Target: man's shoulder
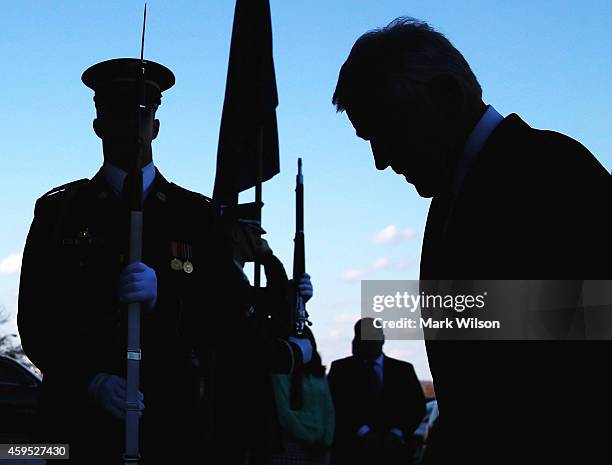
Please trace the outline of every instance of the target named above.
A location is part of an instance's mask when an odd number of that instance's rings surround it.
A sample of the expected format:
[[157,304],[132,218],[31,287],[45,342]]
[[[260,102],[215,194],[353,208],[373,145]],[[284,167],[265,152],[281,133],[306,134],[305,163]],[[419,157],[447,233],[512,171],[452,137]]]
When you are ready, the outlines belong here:
[[334,370],[341,370],[351,366],[354,365],[355,361],[355,357],[353,356],[349,356],[344,358],[338,359],[332,362],[330,369],[331,372],[332,368]]
[[220,216],[220,205],[213,199],[198,192],[187,189],[173,182],[169,182],[164,190],[163,198],[177,210],[187,212],[198,212],[210,215]]
[[87,177],[79,180],[69,182],[51,189],[37,199],[35,207],[35,216],[56,209],[58,206],[72,198],[84,188],[89,185],[90,181]]
[[565,168],[570,175],[574,177],[582,175],[586,176],[603,177],[607,177],[609,173],[595,156],[580,142],[567,135],[551,130],[543,130],[533,129],[540,138],[543,146],[543,153],[547,155],[550,163],[555,163],[556,168]]
[[211,198],[207,196],[196,191],[192,191],[173,182],[168,182],[167,188],[169,192],[172,196],[172,200],[189,202],[198,205],[211,207],[216,205],[216,202]]
[[[482,189],[499,192],[502,196],[509,193],[522,195],[526,198],[538,197],[547,198],[557,195],[568,195],[573,190],[583,190],[596,193],[607,189],[609,173],[586,147],[576,140],[564,134],[551,130],[532,127],[515,114],[509,114],[497,127],[486,142],[481,155],[476,161],[471,179],[471,186],[478,191]],[[517,180],[520,180],[520,189],[517,189]]]
[[397,368],[401,370],[414,370],[414,369],[413,365],[409,362],[393,358],[386,355],[384,355],[383,363],[384,363],[386,367],[392,366]]
[[608,175],[607,171],[596,158],[582,143],[567,135],[553,130],[535,128],[524,122],[517,114],[511,114],[505,120],[506,124],[505,137],[506,142],[509,142],[508,147],[513,147],[511,157],[524,157],[529,166],[531,171],[537,170],[538,166],[547,170],[554,168],[558,176],[565,170],[567,174],[575,177],[582,174],[599,176]]

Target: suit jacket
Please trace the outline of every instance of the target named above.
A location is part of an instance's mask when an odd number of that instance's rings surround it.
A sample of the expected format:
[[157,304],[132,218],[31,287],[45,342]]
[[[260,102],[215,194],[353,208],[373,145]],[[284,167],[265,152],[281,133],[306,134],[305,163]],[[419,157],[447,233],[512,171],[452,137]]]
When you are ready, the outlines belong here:
[[383,385],[380,400],[373,399],[368,389],[367,373],[364,364],[354,356],[352,356],[332,362],[328,379],[334,403],[336,422],[334,445],[334,463],[352,463],[351,454],[355,449],[356,434],[359,427],[365,424],[369,425],[371,429],[387,431],[392,428],[400,428],[407,442],[425,414],[425,402],[423,392],[413,367],[410,363],[383,356]]
[[[576,141],[559,133],[533,129],[513,113],[502,121],[490,136],[466,177],[462,189],[455,199],[452,209],[442,196],[432,200],[425,232],[421,262],[421,279],[472,280],[484,279],[575,280],[571,287],[586,279],[610,279],[612,267],[610,213],[611,186],[609,174],[590,152]],[[593,425],[597,417],[608,418],[612,412],[609,394],[612,384],[604,371],[612,350],[612,345],[606,341],[427,341],[426,345],[440,410],[440,426],[436,442],[447,456],[445,463],[488,463],[501,457],[523,463],[551,463],[558,458],[597,451],[585,433],[594,438],[598,431],[585,425]],[[576,290],[561,283],[558,292],[566,292],[571,304]],[[599,399],[596,410],[589,407],[588,398]]]
[[[71,444],[71,456],[84,458],[85,462],[120,463],[124,445],[124,423],[96,406],[87,396],[88,383],[97,372],[105,372],[126,377],[126,313],[117,296],[118,276],[126,263],[129,213],[126,205],[114,194],[104,178],[99,173],[91,180],[82,180],[53,190],[39,199],[24,251],[19,298],[18,325],[25,353],[44,373],[41,396],[39,441],[44,442],[67,442]],[[141,451],[143,458],[189,462],[190,450],[199,442],[195,434],[199,399],[199,373],[193,361],[194,348],[220,341],[224,331],[241,321],[248,304],[244,299],[248,292],[218,229],[218,208],[204,197],[169,182],[158,172],[144,203],[143,262],[157,271],[158,297],[154,310],[143,309],[141,327],[141,389],[144,394],[145,409],[141,422]],[[194,269],[191,273],[173,270],[169,263],[177,256],[191,261]],[[171,443],[182,447],[167,447]]]

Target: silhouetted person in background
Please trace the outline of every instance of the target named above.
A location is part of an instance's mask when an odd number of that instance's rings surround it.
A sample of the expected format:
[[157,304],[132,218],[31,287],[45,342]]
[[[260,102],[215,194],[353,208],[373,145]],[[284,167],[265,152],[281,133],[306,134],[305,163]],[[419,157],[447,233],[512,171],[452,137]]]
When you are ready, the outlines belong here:
[[311,360],[303,366],[302,385],[302,405],[300,409],[291,409],[291,376],[286,374],[273,374],[272,379],[279,422],[281,430],[281,450],[274,454],[271,465],[299,464],[304,465],[328,465],[334,436],[335,420],[333,402],[325,371],[320,355],[317,351],[316,342],[313,334],[307,326],[304,331],[304,335],[311,341],[313,347]]
[[333,398],[336,415],[336,431],[333,449],[332,462],[337,465],[360,464],[408,464],[412,461],[411,436],[425,414],[425,400],[421,385],[411,364],[387,356],[383,354],[384,335],[382,330],[374,327],[372,318],[363,318],[354,325],[355,334],[352,343],[352,356],[333,361],[328,378]]
[[[531,128],[515,113],[503,118],[491,105],[483,104],[481,87],[463,56],[444,36],[418,20],[401,17],[385,27],[362,35],[356,42],[341,69],[333,100],[339,111],[345,110],[359,137],[370,142],[377,169],[391,168],[415,186],[422,197],[433,197],[426,226],[421,259],[421,279],[432,280],[482,279],[577,280],[610,278],[610,180],[608,172],[586,148],[573,139],[559,133]],[[598,433],[581,426],[594,423],[594,415],[608,419],[612,413],[609,394],[612,384],[602,372],[612,351],[607,341],[553,342],[524,342],[426,341],[427,351],[440,409],[435,441],[445,455],[445,463],[494,463],[502,458],[517,463],[549,463],[556,458],[568,458],[596,452],[601,442],[584,436]],[[567,292],[567,305],[576,309],[579,291],[573,282],[567,290],[560,284],[559,292]],[[586,398],[598,399],[598,410],[587,407]],[[571,359],[576,361],[580,373],[573,372]],[[538,411],[538,421],[528,421]]]
[[[245,464],[259,465],[269,463],[273,452],[280,448],[281,433],[278,421],[271,376],[275,373],[290,375],[296,369],[311,361],[313,348],[308,337],[297,338],[289,335],[289,319],[291,310],[290,289],[294,289],[281,261],[274,255],[266,240],[260,237],[265,232],[254,218],[256,211],[244,206],[225,208],[223,215],[224,226],[232,246],[234,265],[241,274],[245,287],[240,290],[243,295],[237,300],[248,303],[245,311],[216,329],[220,336],[214,341],[203,340],[197,349],[205,361],[214,356],[214,366],[210,368],[212,375],[204,386],[204,403],[210,407],[202,409],[204,416],[212,413],[212,430],[207,433],[208,446],[213,448],[203,457],[202,463]],[[250,261],[263,265],[266,278],[266,287],[252,287],[241,268]],[[300,293],[306,302],[314,295],[309,275],[305,274],[297,284]],[[203,322],[194,324],[197,328],[206,324],[207,317],[203,314]],[[226,311],[223,305],[218,311]],[[210,381],[215,385],[212,391]]]
[[[70,463],[97,464],[121,463],[125,445],[126,353],[126,302],[142,303],[140,403],[144,408],[141,420],[141,463],[196,463],[199,383],[193,352],[197,340],[213,338],[225,315],[245,311],[235,297],[244,286],[242,275],[233,262],[230,245],[223,237],[219,224],[220,211],[209,199],[166,180],[153,164],[151,143],[158,135],[160,123],[155,117],[162,93],[175,83],[172,72],[160,64],[147,61],[146,104],[143,157],[143,262],[127,265],[129,210],[124,182],[137,151],[139,90],[136,83],[138,59],[115,59],[96,64],[84,72],[82,81],[95,92],[96,118],[93,123],[94,131],[102,139],[104,164],[92,180],[84,179],[55,188],[38,199],[24,252],[19,295],[18,325],[25,353],[45,373],[41,391],[37,441],[43,443],[70,443]],[[191,323],[195,315],[205,314],[210,324],[196,327]]]

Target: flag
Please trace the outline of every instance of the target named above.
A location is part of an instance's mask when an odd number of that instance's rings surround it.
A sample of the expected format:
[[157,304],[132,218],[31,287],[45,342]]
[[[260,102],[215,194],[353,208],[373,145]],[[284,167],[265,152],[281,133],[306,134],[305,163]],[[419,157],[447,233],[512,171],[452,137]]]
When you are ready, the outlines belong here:
[[[272,50],[272,33],[269,0],[236,0],[225,94],[218,145],[216,175],[213,197],[221,203],[237,203],[238,193],[257,185],[258,159],[261,149],[262,163],[262,173],[261,182],[267,181],[279,172],[279,156],[276,111],[278,100]],[[262,130],[262,141],[260,149],[259,135]]]

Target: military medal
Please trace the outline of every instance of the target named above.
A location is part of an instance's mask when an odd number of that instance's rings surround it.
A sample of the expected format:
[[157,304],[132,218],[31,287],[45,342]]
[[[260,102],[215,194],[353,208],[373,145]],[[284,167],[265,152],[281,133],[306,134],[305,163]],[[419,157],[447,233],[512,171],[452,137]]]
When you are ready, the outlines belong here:
[[170,266],[172,270],[177,271],[179,271],[184,268],[182,267],[184,266],[182,262],[178,258],[174,257],[170,262]]
[[170,262],[170,266],[173,271],[179,271],[183,269],[183,262],[178,258],[178,244],[175,242],[171,242],[170,245],[171,250],[171,254],[173,257]]
[[192,273],[194,271],[194,267],[192,263],[190,262],[191,254],[191,245],[187,244],[183,244],[185,261],[184,260],[183,267],[183,271],[188,274]]

